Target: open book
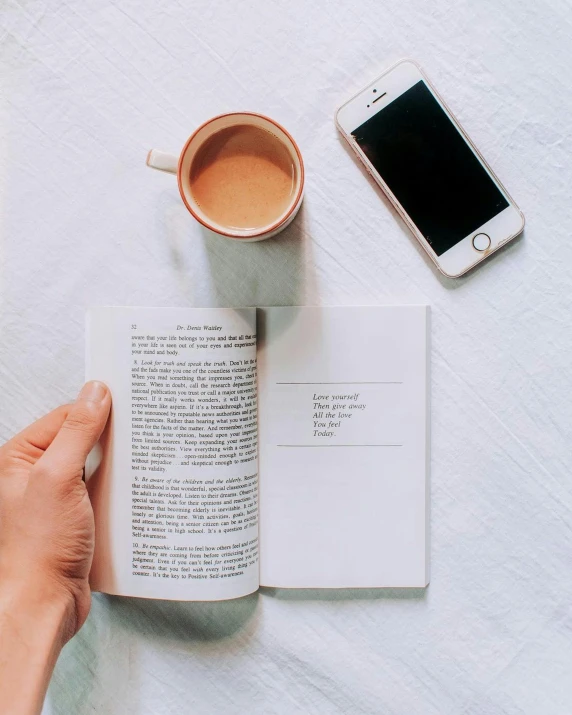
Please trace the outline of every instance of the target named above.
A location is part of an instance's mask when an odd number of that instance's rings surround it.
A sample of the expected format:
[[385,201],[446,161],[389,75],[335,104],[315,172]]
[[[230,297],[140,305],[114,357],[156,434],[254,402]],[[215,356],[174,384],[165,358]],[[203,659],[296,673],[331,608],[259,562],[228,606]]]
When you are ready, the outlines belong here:
[[428,582],[428,306],[397,306],[393,307],[289,307],[230,309],[162,308],[97,308],[90,311],[87,322],[87,378],[105,381],[112,391],[113,408],[100,465],[88,482],[96,519],[96,547],[91,576],[92,589],[114,594],[181,600],[217,600],[244,596],[263,586],[298,588],[371,587],[424,587]]

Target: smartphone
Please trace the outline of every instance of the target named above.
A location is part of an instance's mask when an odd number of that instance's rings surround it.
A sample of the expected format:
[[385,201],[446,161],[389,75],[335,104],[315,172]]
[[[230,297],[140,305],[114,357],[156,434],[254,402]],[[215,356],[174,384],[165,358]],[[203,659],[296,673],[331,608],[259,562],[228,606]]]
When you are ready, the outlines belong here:
[[522,232],[524,225],[524,216],[418,65],[413,60],[402,60],[388,70],[337,110],[335,119],[337,127],[441,272],[450,277],[457,277],[465,273]]

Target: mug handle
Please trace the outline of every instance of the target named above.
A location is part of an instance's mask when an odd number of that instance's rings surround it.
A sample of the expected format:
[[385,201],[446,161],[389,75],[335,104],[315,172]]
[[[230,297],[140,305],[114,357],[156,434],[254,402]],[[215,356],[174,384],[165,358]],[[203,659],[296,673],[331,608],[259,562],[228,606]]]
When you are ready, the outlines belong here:
[[178,162],[178,157],[156,149],[153,149],[148,152],[146,163],[148,167],[174,174],[177,174]]

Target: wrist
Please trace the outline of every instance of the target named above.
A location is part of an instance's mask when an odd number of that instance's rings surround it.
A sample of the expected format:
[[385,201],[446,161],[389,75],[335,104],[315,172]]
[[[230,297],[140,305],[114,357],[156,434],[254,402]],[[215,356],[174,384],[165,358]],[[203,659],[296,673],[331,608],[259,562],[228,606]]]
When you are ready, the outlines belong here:
[[34,588],[30,588],[24,583],[9,583],[3,582],[0,588],[0,625],[11,627],[18,630],[22,637],[22,642],[35,641],[46,641],[61,649],[65,641],[65,628],[69,612],[69,606],[63,598],[47,592],[43,595]]
[[39,578],[36,573],[33,577],[25,578],[13,576],[7,576],[0,571],[0,618],[2,625],[11,624],[18,629],[25,640],[45,640],[52,643],[59,651],[69,637],[66,632],[73,610],[73,600],[62,588],[58,588],[47,579]]
[[62,647],[66,640],[66,624],[68,616],[68,607],[63,599],[39,598],[37,593],[22,584],[2,581],[0,588],[0,704],[0,711],[17,715],[28,715],[40,712],[47,688],[56,662]]

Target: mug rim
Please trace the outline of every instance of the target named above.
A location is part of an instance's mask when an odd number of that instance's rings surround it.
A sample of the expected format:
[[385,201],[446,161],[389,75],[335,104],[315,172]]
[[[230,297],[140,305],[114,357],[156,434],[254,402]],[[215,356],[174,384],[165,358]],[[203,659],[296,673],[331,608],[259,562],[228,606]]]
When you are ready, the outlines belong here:
[[[217,115],[202,123],[190,136],[185,143],[179,156],[177,167],[177,181],[180,194],[184,204],[193,217],[206,228],[219,235],[238,240],[247,240],[259,237],[276,230],[289,219],[297,207],[303,194],[305,179],[305,171],[302,156],[297,143],[292,136],[281,124],[267,116],[256,112],[239,111],[237,112],[229,112]],[[226,117],[240,115],[252,116],[261,118],[280,129],[288,138],[295,150],[300,166],[300,172],[298,192],[287,213],[278,220],[261,231],[244,235],[221,230],[208,223],[197,214],[188,201],[183,188],[181,176],[183,159],[191,143],[198,133],[211,123]],[[279,137],[275,137],[280,141]]]

